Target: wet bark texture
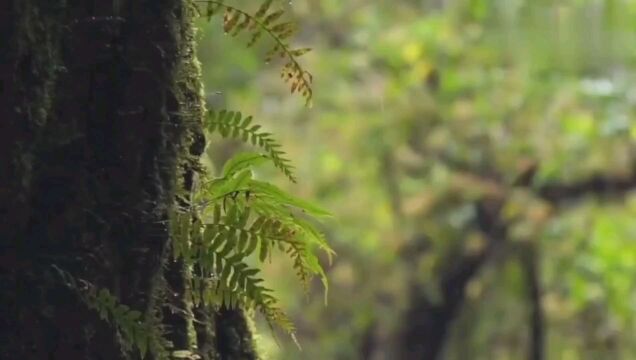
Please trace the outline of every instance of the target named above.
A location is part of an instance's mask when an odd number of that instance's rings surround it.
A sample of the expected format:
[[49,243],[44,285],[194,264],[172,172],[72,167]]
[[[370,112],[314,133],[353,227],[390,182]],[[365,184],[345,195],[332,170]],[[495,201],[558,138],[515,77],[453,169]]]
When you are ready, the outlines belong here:
[[180,102],[185,95],[179,90],[177,74],[182,62],[182,31],[187,21],[182,0],[110,1],[78,0],[1,0],[0,6],[0,214],[0,307],[4,316],[0,320],[0,359],[122,359],[135,357],[122,351],[120,341],[111,326],[102,321],[79,300],[77,294],[62,285],[53,265],[112,293],[123,303],[147,315],[155,306],[158,280],[168,244],[167,211],[173,201],[180,150],[187,132]]

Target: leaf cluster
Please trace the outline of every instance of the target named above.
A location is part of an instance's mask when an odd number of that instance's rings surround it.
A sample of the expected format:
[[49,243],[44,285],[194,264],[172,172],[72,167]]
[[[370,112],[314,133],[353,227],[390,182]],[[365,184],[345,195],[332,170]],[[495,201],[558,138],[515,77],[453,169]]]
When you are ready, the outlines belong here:
[[[202,304],[232,308],[239,307],[258,310],[271,325],[278,325],[294,338],[294,325],[280,307],[272,291],[263,284],[258,264],[271,259],[273,253],[277,251],[290,257],[297,275],[307,291],[312,277],[319,276],[327,292],[327,279],[316,254],[317,248],[326,253],[330,261],[334,253],[321,233],[308,218],[314,220],[330,216],[328,212],[309,202],[286,193],[272,184],[254,179],[252,168],[269,161],[291,181],[296,182],[294,168],[270,133],[260,131],[261,125],[253,125],[251,116],[245,117],[239,112],[221,110],[208,112],[205,125],[208,135],[218,131],[223,138],[235,138],[262,148],[266,154],[250,153],[239,153],[226,163],[220,176],[211,178],[192,190],[189,203],[179,196],[169,215],[171,245],[173,258],[182,260],[193,272],[190,294],[195,305]],[[188,350],[167,351],[173,346],[162,333],[164,328],[157,315],[152,312],[144,314],[122,303],[105,288],[99,288],[58,268],[54,267],[69,288],[75,290],[87,307],[95,311],[101,319],[112,324],[122,340],[125,351],[137,349],[142,359],[148,354],[160,359],[193,357]],[[209,18],[223,11],[224,32],[234,35],[248,31],[252,36],[247,46],[253,46],[265,33],[275,42],[274,47],[268,51],[267,62],[277,56],[286,59],[281,75],[285,81],[291,84],[291,93],[298,92],[310,103],[312,96],[312,76],[300,66],[296,58],[306,53],[310,49],[291,49],[287,41],[295,31],[294,23],[280,20],[284,14],[283,10],[271,11],[272,0],[265,0],[255,14],[251,14],[220,1],[204,1],[207,5],[206,14]]]
[[199,1],[207,4],[205,14],[209,20],[217,14],[223,14],[223,28],[225,33],[234,36],[247,32],[250,36],[247,46],[250,47],[257,43],[265,34],[275,43],[267,52],[265,61],[270,62],[276,57],[286,60],[281,72],[281,78],[290,85],[291,94],[297,92],[305,98],[306,104],[310,106],[313,95],[312,85],[313,76],[300,65],[297,58],[309,52],[311,48],[303,48],[293,49],[288,41],[296,31],[295,22],[283,20],[284,10],[272,10],[273,0],[265,0],[255,13],[251,14],[243,10],[221,1],[209,0],[211,1]]
[[[184,259],[187,264],[196,264],[197,271],[193,279],[193,303],[219,304],[232,308],[241,306],[255,309],[262,313],[270,324],[276,324],[292,335],[294,329],[293,324],[277,305],[278,301],[272,294],[272,290],[264,286],[258,267],[249,265],[249,258],[253,256],[261,263],[270,259],[275,251],[285,254],[293,259],[293,268],[306,289],[313,276],[319,275],[326,289],[327,283],[325,274],[313,249],[323,249],[330,257],[333,253],[322,235],[312,223],[303,218],[302,214],[318,217],[329,216],[327,212],[308,202],[290,195],[271,184],[254,179],[251,168],[244,163],[239,166],[237,161],[230,160],[226,166],[223,176],[207,182],[193,197],[194,205],[187,209],[176,209],[171,218],[174,257]],[[247,158],[246,154],[239,154],[235,158]]]
[[[271,133],[260,131],[262,125],[256,125],[252,124],[253,116],[243,117],[242,112],[224,110],[218,111],[210,110],[207,115],[205,126],[209,133],[218,132],[223,138],[235,138],[259,147],[266,151],[269,158],[278,169],[291,181],[295,183],[297,180],[294,174],[294,167],[290,164],[290,160],[285,157],[285,153],[280,149],[281,145],[273,138]],[[247,165],[252,165],[256,162],[261,161],[257,158],[249,159],[246,158],[234,159],[234,163],[239,162],[243,162]]]
[[[295,184],[294,168],[271,133],[263,132],[260,125],[253,124],[251,116],[244,117],[241,112],[224,110],[216,111],[212,110],[207,113],[204,125],[208,136],[217,132],[224,138],[237,139],[261,148],[265,153],[246,152],[238,154],[226,162],[219,177],[200,173],[202,179],[192,190],[188,201],[177,203],[170,214],[170,223],[173,257],[181,260],[192,269],[192,303],[233,308],[240,307],[259,311],[271,325],[277,325],[294,337],[294,325],[280,307],[271,289],[265,286],[260,274],[260,264],[271,259],[275,251],[292,259],[294,270],[306,291],[313,276],[318,276],[324,285],[326,298],[328,285],[325,273],[317,257],[317,250],[322,250],[330,259],[334,253],[314,223],[330,214],[314,204],[291,195],[270,183],[254,179],[253,168],[268,161]],[[311,49],[292,49],[287,41],[296,31],[295,23],[283,20],[284,10],[272,10],[272,0],[264,0],[259,8],[252,14],[221,1],[209,0],[204,14],[209,18],[222,13],[224,33],[235,36],[245,32],[251,36],[247,46],[253,46],[265,35],[275,43],[266,56],[267,63],[277,57],[286,60],[280,75],[291,87],[291,92],[301,93],[309,106],[312,96],[312,75],[301,67],[297,59]]]
[[316,250],[322,250],[330,259],[334,253],[313,221],[331,216],[328,212],[316,205],[287,193],[273,184],[254,179],[253,168],[269,161],[286,175],[292,183],[296,181],[290,162],[270,133],[260,131],[260,125],[253,125],[251,116],[245,117],[239,112],[222,110],[209,112],[205,124],[207,135],[218,133],[225,138],[232,138],[261,147],[266,153],[243,152],[237,154],[226,162],[219,177],[211,177],[201,173],[203,180],[193,191],[188,205],[175,207],[170,216],[173,255],[175,259],[181,259],[194,269],[192,280],[192,300],[194,304],[218,305],[232,308],[241,307],[258,310],[271,325],[277,325],[293,336],[294,326],[285,313],[278,306],[278,302],[271,290],[263,284],[258,264],[271,259],[275,251],[292,258],[294,270],[306,291],[312,278],[317,275],[324,285],[326,299],[328,286],[325,273],[316,254]]

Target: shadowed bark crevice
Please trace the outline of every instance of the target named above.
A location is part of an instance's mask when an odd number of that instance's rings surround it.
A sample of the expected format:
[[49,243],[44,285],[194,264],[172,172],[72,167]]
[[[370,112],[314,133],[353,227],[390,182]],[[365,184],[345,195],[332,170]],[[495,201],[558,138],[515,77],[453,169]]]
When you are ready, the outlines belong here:
[[163,322],[166,326],[167,333],[166,337],[172,343],[175,350],[190,350],[192,342],[189,335],[189,331],[191,314],[187,300],[187,294],[188,290],[187,283],[188,279],[187,270],[182,260],[170,260],[164,272],[167,290],[164,301]]

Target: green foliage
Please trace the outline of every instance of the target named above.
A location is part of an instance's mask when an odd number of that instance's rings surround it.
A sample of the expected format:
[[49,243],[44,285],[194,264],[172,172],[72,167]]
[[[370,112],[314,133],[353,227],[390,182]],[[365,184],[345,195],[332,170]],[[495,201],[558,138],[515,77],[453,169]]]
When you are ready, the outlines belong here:
[[278,325],[290,334],[294,333],[294,326],[283,311],[279,308],[271,290],[263,285],[257,267],[248,265],[248,257],[253,255],[262,263],[271,258],[276,250],[293,258],[293,266],[300,280],[306,288],[314,275],[318,275],[326,288],[327,283],[325,274],[313,250],[318,247],[331,256],[333,252],[322,235],[311,222],[302,216],[324,217],[329,215],[326,211],[311,203],[288,194],[271,184],[254,179],[251,167],[262,162],[265,156],[252,153],[240,153],[226,163],[222,177],[210,179],[192,194],[192,205],[185,208],[176,208],[171,217],[174,257],[184,259],[187,264],[196,264],[197,271],[193,280],[193,300],[195,304],[201,303],[223,305],[233,308],[240,306],[255,309],[262,313],[269,323]]
[[[269,157],[275,166],[279,169],[294,183],[297,181],[293,172],[294,168],[290,164],[290,160],[284,157],[285,153],[280,149],[281,145],[273,139],[271,133],[263,132],[259,131],[261,126],[252,124],[252,115],[244,118],[240,112],[221,110],[218,113],[212,110],[208,112],[205,127],[209,133],[218,132],[223,138],[235,138],[240,139],[244,142],[251,142],[252,145],[257,145],[267,151]],[[250,162],[246,163],[247,159],[241,157],[232,161],[239,161],[245,164],[249,163],[254,164],[255,161],[259,161],[258,158],[253,158]]]
[[[408,298],[407,280],[415,277],[433,299],[439,292],[440,268],[460,260],[446,255],[458,248],[470,252],[483,246],[483,237],[475,228],[474,200],[497,190],[497,182],[512,183],[526,158],[540,163],[534,186],[549,182],[575,183],[595,174],[626,174],[632,171],[636,136],[635,108],[630,94],[634,93],[634,59],[635,1],[516,1],[458,0],[441,1],[293,1],[294,16],[311,26],[302,35],[320,56],[311,59],[311,72],[322,75],[314,85],[316,109],[309,112],[288,101],[276,101],[285,92],[272,89],[263,97],[245,79],[256,78],[267,84],[277,79],[259,72],[260,56],[250,56],[241,45],[223,47],[223,57],[215,50],[229,38],[210,31],[201,44],[203,63],[238,67],[247,71],[238,82],[234,74],[210,71],[207,80],[215,88],[233,89],[226,99],[228,108],[257,109],[267,100],[268,114],[286,113],[285,121],[259,113],[258,122],[275,134],[286,134],[285,149],[296,165],[305,195],[318,200],[337,215],[339,227],[329,234],[330,242],[341,256],[330,272],[330,306],[324,309],[319,298],[305,302],[287,285],[292,274],[275,262],[264,270],[267,277],[276,276],[279,297],[290,297],[289,316],[297,316],[312,333],[303,339],[304,354],[298,354],[287,340],[279,350],[271,339],[269,350],[275,359],[342,359],[364,358],[359,352],[368,339],[375,349],[383,344],[367,337],[369,333],[384,334],[405,324],[398,311]],[[634,215],[634,193],[627,200],[617,199],[613,206],[591,194],[558,210],[532,198],[532,189],[514,189],[505,210],[518,209],[510,231],[512,242],[530,239],[540,249],[542,292],[546,314],[546,358],[634,359],[636,343],[630,334],[636,331],[635,312],[628,310],[634,296],[634,230],[627,225]],[[523,273],[511,255],[504,255],[483,268],[466,290],[471,301],[457,320],[447,348],[448,359],[523,359],[527,348],[528,306]],[[415,269],[404,259],[407,252]]]
[[257,43],[265,34],[275,43],[267,52],[265,61],[270,62],[276,57],[286,60],[280,75],[285,82],[290,84],[291,93],[299,92],[305,99],[307,105],[311,105],[313,94],[312,84],[313,76],[301,66],[297,59],[312,49],[306,48],[293,49],[287,41],[296,33],[296,26],[294,22],[281,20],[284,14],[284,10],[271,10],[273,0],[265,0],[254,14],[250,13],[221,1],[197,1],[201,3],[207,3],[205,14],[209,21],[213,16],[223,13],[223,28],[225,33],[236,36],[244,32],[250,34],[250,39],[247,45],[250,47]]
[[112,294],[105,288],[98,288],[89,282],[81,279],[77,279],[67,272],[54,265],[53,268],[61,278],[66,286],[77,293],[84,304],[98,314],[100,319],[112,324],[122,340],[123,350],[130,351],[135,347],[143,360],[148,353],[159,359],[169,359],[171,343],[164,338],[162,325],[157,315],[152,313],[144,315],[139,311],[132,309],[119,301],[117,297]]
[[[183,199],[183,188],[178,193],[176,204],[169,212],[170,238],[173,259],[181,259],[192,271],[190,293],[192,304],[218,307],[254,309],[260,312],[271,326],[276,325],[285,331],[295,340],[293,323],[281,308],[271,289],[264,285],[259,265],[271,259],[275,251],[292,258],[294,271],[307,291],[313,276],[318,276],[327,291],[326,275],[316,255],[316,250],[323,250],[330,260],[334,253],[313,222],[331,215],[318,206],[287,193],[272,184],[254,179],[252,169],[268,161],[293,183],[297,182],[292,164],[270,133],[260,131],[261,126],[252,124],[253,117],[244,117],[239,111],[208,111],[204,125],[208,135],[218,133],[224,138],[234,138],[261,148],[265,153],[246,152],[237,154],[226,163],[219,177],[199,173],[202,181],[192,189],[188,199]],[[290,84],[292,93],[299,92],[310,106],[312,95],[312,75],[301,67],[296,59],[311,49],[292,49],[287,41],[296,31],[294,23],[279,20],[285,15],[283,10],[271,10],[272,0],[265,0],[255,13],[251,14],[221,1],[199,1],[207,4],[205,13],[208,18],[223,12],[223,31],[235,36],[243,32],[250,33],[249,48],[267,34],[275,44],[266,54],[267,63],[277,56],[286,60],[280,76]],[[125,351],[137,350],[143,360],[148,353],[158,359],[193,358],[191,351],[179,350],[169,352],[173,345],[165,339],[163,327],[157,313],[143,314],[122,303],[105,288],[98,288],[85,280],[77,280],[67,272],[55,267],[67,286],[77,292],[84,303],[98,314],[101,319],[112,324],[122,340]]]
[[[193,269],[191,293],[193,303],[232,308],[240,307],[259,311],[271,325],[277,325],[294,338],[294,325],[280,307],[276,298],[260,276],[260,264],[271,259],[276,251],[293,259],[293,269],[306,290],[313,276],[318,276],[327,290],[327,280],[316,254],[316,250],[323,250],[331,260],[333,253],[323,235],[313,224],[314,220],[330,216],[328,212],[309,202],[286,193],[272,184],[255,179],[252,169],[268,161],[295,184],[294,168],[271,133],[260,131],[261,126],[253,124],[251,116],[245,117],[238,111],[212,110],[207,113],[204,125],[208,136],[218,132],[223,138],[239,139],[265,150],[264,154],[251,152],[239,153],[225,163],[221,174],[217,177],[200,173],[200,180],[191,191],[188,201],[182,201],[170,212],[170,221],[173,257],[182,260]],[[312,97],[311,75],[300,66],[296,58],[306,53],[308,49],[292,50],[286,41],[296,31],[293,23],[278,20],[285,14],[283,10],[271,11],[272,0],[266,0],[253,15],[220,1],[207,1],[206,14],[208,18],[223,12],[224,33],[235,35],[245,31],[252,36],[247,46],[252,46],[266,33],[275,43],[267,55],[267,62],[278,56],[287,60],[281,73],[284,80],[291,83],[291,91],[301,93],[309,105]]]
[[[183,190],[178,191],[177,203],[169,213],[171,246],[173,259],[180,259],[193,270],[190,295],[194,305],[203,304],[218,307],[255,309],[260,312],[271,326],[276,325],[286,331],[295,340],[293,323],[280,307],[276,298],[260,276],[259,264],[271,259],[276,251],[292,258],[294,271],[307,291],[313,276],[318,276],[327,291],[326,275],[316,255],[316,249],[322,250],[331,259],[334,253],[312,221],[331,216],[327,211],[305,200],[292,196],[272,184],[254,179],[252,169],[269,161],[293,183],[297,182],[292,164],[270,133],[259,131],[262,126],[252,124],[252,116],[243,118],[240,112],[222,110],[208,112],[204,125],[209,135],[219,133],[222,137],[238,139],[263,149],[265,154],[249,152],[240,153],[227,161],[219,178],[200,173],[202,184],[193,188],[187,201],[182,198]],[[149,355],[157,359],[184,358],[199,358],[189,350],[169,351],[173,346],[164,336],[165,330],[158,313],[153,310],[145,314],[124,304],[106,288],[99,288],[87,281],[73,277],[70,273],[53,266],[66,285],[76,293],[88,308],[94,310],[102,320],[112,324],[120,339],[124,351],[137,350],[142,360]],[[265,0],[255,13],[251,14],[221,1],[198,1],[207,3],[206,14],[208,19],[223,11],[223,30],[234,36],[244,32],[250,33],[249,48],[267,34],[275,44],[267,53],[266,62],[278,57],[286,60],[280,75],[291,87],[291,93],[299,92],[310,106],[313,93],[311,86],[313,76],[301,67],[296,59],[311,50],[306,48],[292,49],[287,41],[296,31],[295,23],[280,20],[285,12],[281,10],[271,11],[272,0]]]

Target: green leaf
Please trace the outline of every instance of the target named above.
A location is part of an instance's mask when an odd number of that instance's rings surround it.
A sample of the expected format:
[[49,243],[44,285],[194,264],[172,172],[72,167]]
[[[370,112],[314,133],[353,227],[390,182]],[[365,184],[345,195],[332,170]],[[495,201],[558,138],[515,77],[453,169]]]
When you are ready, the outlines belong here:
[[240,126],[241,128],[246,129],[251,123],[253,119],[253,117],[251,116],[249,116],[245,118],[244,119]]
[[242,252],[244,251],[249,239],[249,233],[246,231],[241,231],[240,236],[239,234],[239,239],[237,247],[237,252]]
[[136,310],[132,310],[128,312],[126,316],[128,321],[132,322],[137,321],[142,318],[141,317],[142,313]]
[[140,353],[141,359],[145,359],[148,349],[148,336],[145,334],[139,334],[136,338],[136,344],[138,349]]
[[236,155],[226,162],[223,168],[222,175],[224,177],[231,177],[236,173],[249,167],[260,165],[268,160],[266,156],[262,154],[251,152],[244,152]]
[[328,298],[328,291],[329,289],[327,276],[319,262],[317,257],[307,250],[304,255],[304,259],[307,266],[313,273],[319,276],[323,285],[324,291],[324,300],[326,305]]
[[[214,207],[213,214],[213,223],[217,224],[218,223],[220,222],[221,216],[221,206],[218,204],[217,203]],[[207,234],[207,230],[206,228],[206,232]],[[206,238],[208,238],[207,235]]]
[[329,212],[310,202],[293,196],[285,192],[272,184],[256,180],[249,180],[249,189],[253,191],[267,196],[280,203],[295,207],[302,210],[308,214],[317,217],[329,217],[333,216]]
[[232,184],[233,190],[231,191],[234,191],[242,189],[247,185],[248,185],[253,176],[253,174],[251,170],[247,169],[239,173],[235,178],[235,179]]
[[262,238],[264,239],[261,239],[259,255],[259,260],[262,262],[264,262],[267,258],[269,251],[269,242],[266,238]]
[[171,353],[172,357],[178,359],[193,359],[195,354],[192,352],[188,350],[176,350]]
[[252,172],[250,169],[246,169],[240,172],[236,176],[228,178],[223,178],[213,184],[208,186],[208,190],[213,198],[219,198],[240,190],[245,190],[249,183],[252,177]]

